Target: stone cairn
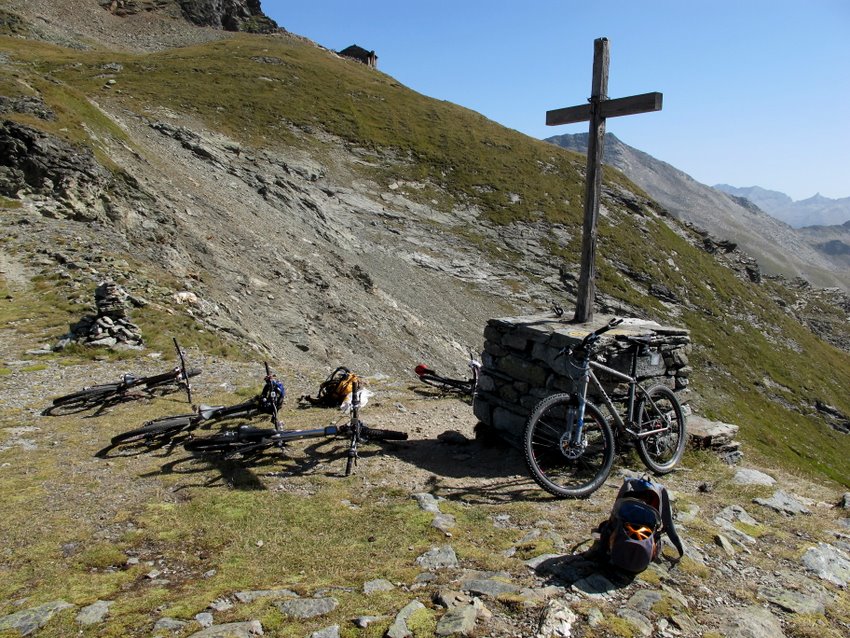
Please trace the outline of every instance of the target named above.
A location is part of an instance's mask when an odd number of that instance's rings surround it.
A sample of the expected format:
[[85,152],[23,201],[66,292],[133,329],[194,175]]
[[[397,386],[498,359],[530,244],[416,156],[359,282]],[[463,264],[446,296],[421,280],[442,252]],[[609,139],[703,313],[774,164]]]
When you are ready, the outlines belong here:
[[74,325],[68,340],[86,345],[113,347],[118,346],[143,348],[143,341],[140,328],[129,320],[127,308],[127,303],[129,296],[126,291],[113,281],[104,281],[95,289],[96,316],[85,316],[81,321]]
[[[591,323],[579,325],[563,322],[548,315],[493,319],[486,325],[481,374],[473,408],[475,415],[484,425],[493,428],[501,437],[519,446],[527,418],[541,399],[552,394],[571,390],[576,370],[560,352],[564,348],[577,343],[590,332],[606,324],[612,317],[599,316]],[[654,322],[628,319],[604,336],[599,351],[608,367],[630,373],[629,344],[617,336],[652,336],[654,345],[638,359],[637,377],[646,388],[659,382],[674,390],[688,415],[688,387],[691,370],[687,355],[690,350],[690,338],[688,330],[662,326]],[[606,392],[616,403],[626,400],[628,385],[597,371],[597,376]],[[592,384],[588,388],[589,399],[601,406]]]

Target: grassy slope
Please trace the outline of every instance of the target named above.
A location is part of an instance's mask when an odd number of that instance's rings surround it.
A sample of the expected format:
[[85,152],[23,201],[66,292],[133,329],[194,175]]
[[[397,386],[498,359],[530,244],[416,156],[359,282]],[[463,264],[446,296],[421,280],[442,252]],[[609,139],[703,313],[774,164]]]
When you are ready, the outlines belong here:
[[[403,161],[390,168],[370,168],[370,176],[386,183],[399,179],[426,181],[441,194],[441,206],[477,204],[493,223],[544,219],[579,228],[582,183],[578,156],[497,125],[466,109],[420,96],[383,74],[286,37],[244,37],[146,56],[68,50],[4,38],[1,45],[24,64],[10,66],[0,78],[0,92],[9,95],[37,92],[57,111],[58,119],[51,123],[20,118],[73,140],[98,146],[81,123],[97,135],[122,135],[82,97],[118,99],[130,109],[146,114],[161,106],[191,114],[210,126],[251,145],[305,145],[321,159],[321,142],[293,131],[326,130],[361,148],[391,152]],[[600,226],[600,252],[671,288],[688,303],[681,317],[672,316],[653,298],[639,292],[609,263],[600,265],[601,289],[660,320],[687,324],[695,341],[693,385],[701,399],[698,406],[709,416],[740,424],[747,449],[769,461],[850,484],[846,461],[850,452],[850,438],[826,428],[812,416],[816,398],[850,414],[850,402],[844,389],[850,386],[850,357],[813,337],[778,308],[769,289],[742,282],[653,217],[639,219],[620,210]],[[554,258],[574,263],[575,250],[555,250]],[[608,170],[606,180],[628,184],[624,177]],[[118,62],[124,68],[115,74],[105,65]],[[118,82],[107,90],[105,74]]]

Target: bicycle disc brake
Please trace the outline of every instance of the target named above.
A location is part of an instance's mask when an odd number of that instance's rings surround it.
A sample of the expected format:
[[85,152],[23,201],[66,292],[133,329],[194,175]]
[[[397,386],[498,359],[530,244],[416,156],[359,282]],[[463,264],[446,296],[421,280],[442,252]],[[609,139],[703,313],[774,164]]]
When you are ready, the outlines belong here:
[[586,439],[582,438],[582,440],[576,443],[571,442],[572,434],[568,431],[561,436],[559,443],[559,447],[563,455],[570,460],[576,460],[583,454],[587,446]]

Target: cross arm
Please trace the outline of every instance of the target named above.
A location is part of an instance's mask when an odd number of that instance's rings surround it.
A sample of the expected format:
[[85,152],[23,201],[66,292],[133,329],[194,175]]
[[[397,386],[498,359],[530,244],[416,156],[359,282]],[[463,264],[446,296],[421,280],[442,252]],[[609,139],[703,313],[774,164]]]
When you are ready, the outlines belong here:
[[[605,118],[662,110],[663,94],[659,92],[653,92],[621,98],[599,101],[600,117]],[[587,104],[547,111],[546,116],[546,125],[552,126],[585,121],[589,121],[592,115],[591,110],[592,104]]]

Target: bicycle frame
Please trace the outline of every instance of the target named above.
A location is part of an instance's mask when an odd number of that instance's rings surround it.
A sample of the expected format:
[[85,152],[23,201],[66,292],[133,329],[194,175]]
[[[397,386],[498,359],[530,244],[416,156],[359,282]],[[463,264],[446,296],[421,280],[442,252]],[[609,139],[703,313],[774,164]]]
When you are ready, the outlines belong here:
[[[669,423],[663,428],[642,432],[638,432],[631,428],[635,422],[635,409],[638,390],[642,393],[643,397],[655,406],[645,389],[640,385],[636,378],[637,366],[637,348],[632,354],[631,374],[626,374],[595,361],[588,361],[587,368],[587,377],[594,385],[615,422],[618,430],[624,431],[635,438],[646,438],[664,432],[669,429]],[[615,407],[613,402],[594,373],[593,368],[602,371],[620,380],[627,382],[629,386],[627,401],[626,420],[624,421]],[[586,397],[587,382],[585,382],[582,392],[582,399]],[[581,404],[583,411],[584,401],[582,400]]]

